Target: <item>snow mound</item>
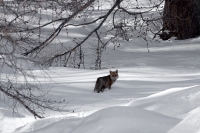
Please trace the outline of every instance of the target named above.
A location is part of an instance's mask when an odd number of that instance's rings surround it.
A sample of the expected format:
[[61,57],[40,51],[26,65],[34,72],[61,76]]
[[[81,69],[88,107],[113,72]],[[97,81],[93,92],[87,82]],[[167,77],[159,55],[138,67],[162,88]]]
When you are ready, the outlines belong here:
[[6,109],[0,108],[0,133],[9,133],[13,132],[16,128],[21,126],[25,124],[22,122],[25,122],[24,119],[27,119],[25,116],[17,112],[14,112]]
[[138,133],[142,133],[146,132],[151,133],[164,133],[174,126],[172,125],[180,121],[179,120],[149,111],[143,109],[131,107],[111,107],[113,108],[108,108],[100,111],[90,116],[85,118],[71,133],[81,133],[79,132],[86,133],[113,133],[111,132],[120,133],[124,132],[127,133],[132,133],[133,131]]
[[151,133],[165,133],[169,130],[176,124],[181,120],[174,118],[166,116],[150,111],[139,108],[131,107],[111,107],[96,112],[84,118],[80,119],[67,119],[59,121],[49,125],[49,126],[40,129],[32,132],[36,133],[42,133],[46,132],[51,133],[64,133],[62,132],[69,133],[113,133],[111,132],[120,133],[124,132],[127,133],[132,133],[133,131],[138,133],[142,133],[146,132]]
[[65,116],[59,116],[55,117],[52,117],[36,120],[26,124],[25,126],[20,127],[15,130],[15,133],[28,132],[34,131],[48,126],[48,125],[52,125],[51,124],[61,120],[67,117]]
[[187,113],[196,108],[199,107],[200,93],[199,87],[197,86],[191,86],[184,90],[180,91],[177,92],[170,95],[166,98],[163,97],[158,100],[154,103],[145,107],[148,111],[149,110],[160,113],[165,115],[182,119],[187,115]]
[[200,131],[200,107],[199,107],[195,109],[190,112],[188,116],[184,119],[177,125],[168,132],[166,133],[199,133]]

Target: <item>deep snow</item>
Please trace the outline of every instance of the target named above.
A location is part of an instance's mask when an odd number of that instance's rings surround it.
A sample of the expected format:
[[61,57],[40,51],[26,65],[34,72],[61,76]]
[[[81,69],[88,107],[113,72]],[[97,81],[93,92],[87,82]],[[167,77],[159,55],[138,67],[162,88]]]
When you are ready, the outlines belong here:
[[[18,133],[26,132],[43,133],[123,133],[178,133],[199,133],[200,129],[199,118],[200,106],[199,102],[200,98],[200,89],[199,85],[200,75],[200,38],[189,39],[180,41],[172,39],[167,41],[155,41],[149,42],[149,47],[148,49],[145,41],[140,38],[133,38],[131,41],[122,43],[120,47],[115,49],[112,43],[108,45],[102,56],[102,66],[109,68],[102,70],[93,70],[89,69],[92,64],[91,51],[85,54],[87,58],[85,61],[87,69],[78,69],[59,67],[53,67],[43,70],[36,68],[30,72],[35,76],[36,81],[39,81],[40,86],[46,89],[51,89],[50,94],[56,99],[64,99],[69,102],[65,108],[71,111],[67,112],[55,112],[47,111],[48,117],[40,120],[36,120],[26,111],[19,107],[14,118],[12,110],[0,100],[0,133],[9,133],[13,132]],[[97,77],[108,75],[110,70],[116,70],[117,68],[119,72],[119,78],[113,86],[111,90],[106,89],[103,93],[93,93],[95,82]],[[72,28],[68,30],[73,32],[72,36],[83,36],[88,32],[87,29],[81,30]],[[1,74],[0,80],[4,80],[9,71],[5,69]],[[87,49],[95,41],[91,39],[82,47]],[[68,42],[61,31],[61,41]],[[19,75],[18,80],[24,82],[22,76]]]
[[[169,133],[182,132],[198,133],[199,129],[200,129],[198,117],[200,96],[199,83],[200,75],[198,62],[194,62],[199,58],[197,55],[199,49],[187,50],[187,47],[181,51],[173,51],[169,50],[170,55],[177,56],[177,58],[171,58],[168,60],[163,61],[162,58],[166,58],[167,54],[163,54],[163,51],[167,51],[168,47],[160,47],[161,51],[147,53],[139,51],[141,50],[138,43],[138,50],[137,55],[142,58],[139,62],[147,65],[136,65],[138,60],[135,60],[133,66],[126,66],[131,53],[120,49],[115,50],[111,55],[115,52],[121,52],[122,55],[128,57],[128,59],[120,58],[112,59],[112,62],[116,62],[116,65],[120,65],[117,63],[119,59],[121,67],[113,68],[111,70],[119,69],[119,78],[113,86],[111,90],[106,89],[104,93],[94,93],[93,90],[96,78],[105,75],[109,74],[109,69],[101,70],[90,70],[54,67],[47,70],[33,70],[32,72],[40,83],[45,88],[51,87],[51,93],[55,98],[68,100],[67,109],[71,110],[71,112],[63,113],[47,112],[50,116],[44,119],[36,120],[25,113],[25,118],[13,118],[12,116],[2,113],[1,124],[2,126],[1,131],[5,133],[16,129],[16,133],[22,132],[53,133],[81,133],[88,133],[92,132],[99,133],[108,133],[112,132],[119,133],[123,132],[130,133],[134,131],[140,133],[144,132],[153,133],[165,133],[169,131]],[[158,63],[151,65],[152,61],[148,59],[156,60],[165,63],[165,67],[164,67]],[[197,40],[194,45],[195,48],[199,42],[198,39],[191,39],[186,41],[194,43],[194,40]],[[170,61],[177,62],[176,64],[171,64],[167,65]],[[178,45],[171,41],[171,47]],[[183,66],[184,61],[185,62],[191,63]],[[184,56],[186,51],[188,53],[188,57]],[[143,56],[143,54],[149,55],[148,58]],[[15,125],[8,128],[8,124]],[[179,45],[183,45],[184,41],[179,43]],[[23,126],[21,128],[15,129],[20,126]],[[192,43],[188,45],[192,47]],[[156,56],[152,56],[152,54],[156,54]],[[104,61],[108,62],[111,60],[106,60]],[[136,54],[134,50],[133,54]]]

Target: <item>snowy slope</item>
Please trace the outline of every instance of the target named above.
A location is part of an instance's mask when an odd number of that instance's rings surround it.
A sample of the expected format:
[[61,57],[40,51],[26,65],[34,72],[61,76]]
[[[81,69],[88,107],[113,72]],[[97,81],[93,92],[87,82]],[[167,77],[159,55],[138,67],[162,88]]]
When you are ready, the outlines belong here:
[[[57,99],[64,99],[69,102],[65,108],[71,111],[59,113],[53,112],[46,112],[50,117],[40,120],[36,120],[25,111],[19,108],[20,112],[24,117],[20,118],[12,117],[8,111],[1,113],[1,132],[5,133],[9,133],[15,130],[16,133],[27,132],[36,132],[49,133],[53,132],[60,133],[64,132],[69,133],[73,132],[78,133],[80,130],[85,133],[94,131],[98,133],[119,132],[125,131],[128,133],[133,131],[142,132],[148,131],[150,133],[163,133],[167,132],[172,133],[183,130],[187,125],[187,132],[194,133],[198,133],[200,126],[198,125],[198,112],[200,95],[199,84],[200,75],[199,70],[200,63],[197,61],[200,60],[198,47],[199,38],[182,41],[178,41],[162,42],[159,47],[156,43],[151,45],[152,53],[145,52],[146,46],[139,43],[133,46],[126,42],[123,47],[113,50],[111,46],[107,48],[108,52],[107,57],[103,62],[117,67],[103,70],[78,69],[53,67],[45,70],[33,70],[32,72],[37,80],[44,89],[51,89],[51,94]],[[119,72],[119,78],[110,91],[106,88],[105,92],[98,94],[93,92],[96,78],[108,74],[110,70],[115,70],[117,68]],[[1,102],[1,108],[5,110],[9,109]],[[177,46],[182,46],[180,50],[176,50]],[[189,50],[186,42],[190,46]],[[197,117],[193,117],[195,114]]]
[[199,128],[200,122],[200,109],[199,107],[195,109],[188,113],[190,114],[177,125],[172,129],[167,133],[175,133],[179,132],[184,133],[199,133],[200,131],[200,126]]
[[[68,99],[70,101],[66,108],[74,110],[74,113],[62,113],[64,114],[54,113],[50,117],[40,120],[35,120],[21,128],[18,129],[14,132],[33,132],[42,133],[46,132],[51,133],[60,133],[64,132],[69,133],[77,133],[81,132],[86,133],[92,132],[99,133],[120,132],[125,131],[128,133],[133,131],[142,132],[147,131],[151,133],[164,133],[170,130],[185,118],[190,111],[198,107],[199,95],[199,82],[200,74],[195,70],[189,70],[189,72],[181,70],[168,69],[148,67],[140,68],[134,67],[136,68],[119,68],[119,80],[114,84],[112,89],[99,94],[93,92],[93,89],[96,77],[104,75],[108,73],[108,70],[93,71],[91,70],[80,70],[68,68],[51,68],[45,71],[53,78],[50,79],[52,84],[52,93],[56,97]],[[42,77],[43,73],[38,70],[33,72],[37,75],[38,80],[45,81],[43,85],[45,86],[47,82],[45,78]]]
[[[34,133],[41,133],[45,132],[52,133],[63,133],[61,132],[70,133],[78,133],[82,132],[87,133],[109,133],[113,132],[118,133],[126,132],[128,133],[134,131],[139,133],[148,132],[160,133],[164,133],[170,129],[173,125],[178,123],[179,121],[178,119],[172,118],[153,112],[138,108],[128,107],[112,107],[110,108],[104,109],[97,112],[84,118],[85,119],[67,119],[61,120],[43,128],[38,130],[34,131]],[[25,130],[19,130],[19,132],[23,132]]]
[[[94,132],[99,133],[120,132],[125,131],[128,133],[133,131],[142,132],[148,131],[150,133],[161,133],[177,131],[182,129],[188,124],[188,132],[195,133],[199,130],[198,121],[198,117],[193,117],[192,113],[188,113],[197,108],[198,112],[200,94],[199,87],[199,81],[200,75],[198,67],[197,56],[198,50],[194,50],[189,52],[188,62],[192,63],[185,66],[181,64],[171,66],[169,65],[164,67],[154,64],[158,66],[134,66],[135,63],[141,63],[148,64],[149,60],[145,57],[139,61],[134,61],[133,67],[129,66],[125,67],[126,63],[123,67],[118,67],[119,73],[119,79],[113,86],[111,90],[105,90],[105,92],[98,94],[93,92],[93,90],[96,78],[100,76],[107,75],[109,70],[89,70],[66,68],[51,68],[47,70],[33,70],[32,73],[35,74],[36,78],[44,88],[51,87],[51,93],[55,98],[68,100],[69,102],[66,108],[72,111],[71,112],[65,113],[46,112],[51,116],[41,120],[35,120],[25,113],[25,118],[14,118],[2,113],[1,126],[2,126],[1,131],[4,133],[10,132],[21,126],[23,126],[14,132],[25,132],[60,133],[64,132],[69,133],[73,132],[76,133],[80,132],[80,130],[84,133]],[[185,59],[183,51],[179,52],[176,51],[172,54],[180,57],[174,60],[180,61]],[[161,52],[158,55],[157,61],[162,61],[161,58],[166,55]],[[126,62],[129,60],[121,59],[121,65],[123,65],[123,61]],[[122,55],[130,54],[131,53],[124,51]],[[140,52],[137,54],[142,57],[144,53]],[[193,118],[197,122],[190,123]],[[194,58],[196,60],[189,60],[190,58]],[[164,61],[167,65],[168,60]],[[11,124],[15,126],[7,126]],[[110,69],[115,70],[116,68]],[[116,65],[118,64],[116,60]]]

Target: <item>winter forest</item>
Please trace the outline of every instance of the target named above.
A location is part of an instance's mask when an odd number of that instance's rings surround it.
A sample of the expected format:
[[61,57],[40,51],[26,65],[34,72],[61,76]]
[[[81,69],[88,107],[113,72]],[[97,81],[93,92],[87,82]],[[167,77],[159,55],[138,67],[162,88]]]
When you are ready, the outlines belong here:
[[[200,133],[200,77],[200,0],[0,0],[0,133]],[[99,84],[101,91],[99,92],[94,90]],[[116,76],[116,71],[119,76],[113,80],[112,76]]]

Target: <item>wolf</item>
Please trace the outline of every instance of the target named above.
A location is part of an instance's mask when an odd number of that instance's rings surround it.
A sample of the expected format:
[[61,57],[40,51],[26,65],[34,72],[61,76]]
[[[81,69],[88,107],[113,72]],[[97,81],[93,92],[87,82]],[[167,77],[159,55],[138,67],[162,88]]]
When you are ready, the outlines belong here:
[[94,90],[95,93],[95,90],[98,94],[101,90],[102,93],[106,87],[107,88],[111,89],[111,85],[115,83],[114,82],[118,79],[119,75],[118,74],[118,70],[114,71],[110,71],[110,75],[102,77],[99,77],[97,78]]

